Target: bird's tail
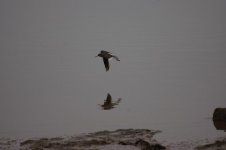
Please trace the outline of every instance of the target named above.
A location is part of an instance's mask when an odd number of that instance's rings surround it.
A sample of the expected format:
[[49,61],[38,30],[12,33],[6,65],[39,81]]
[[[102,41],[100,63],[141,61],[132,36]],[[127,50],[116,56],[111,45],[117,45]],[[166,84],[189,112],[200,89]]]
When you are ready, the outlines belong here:
[[120,61],[118,57],[114,55],[111,56],[115,59],[115,60]]

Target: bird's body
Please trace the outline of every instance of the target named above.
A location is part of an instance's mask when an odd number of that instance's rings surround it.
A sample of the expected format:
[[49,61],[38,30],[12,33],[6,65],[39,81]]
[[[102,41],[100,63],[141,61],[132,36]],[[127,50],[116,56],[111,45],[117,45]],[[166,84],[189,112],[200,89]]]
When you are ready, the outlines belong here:
[[103,110],[108,110],[112,109],[121,102],[121,98],[119,98],[116,102],[112,102],[112,98],[110,94],[108,92],[106,100],[105,99],[104,104],[100,105],[101,106]]
[[112,58],[113,58],[118,61],[120,61],[118,57],[114,55],[111,55],[113,54],[109,52],[104,50],[100,50],[102,51],[95,57],[102,57],[103,59],[104,64],[106,69],[106,71],[108,71],[110,67],[109,63],[109,59]]

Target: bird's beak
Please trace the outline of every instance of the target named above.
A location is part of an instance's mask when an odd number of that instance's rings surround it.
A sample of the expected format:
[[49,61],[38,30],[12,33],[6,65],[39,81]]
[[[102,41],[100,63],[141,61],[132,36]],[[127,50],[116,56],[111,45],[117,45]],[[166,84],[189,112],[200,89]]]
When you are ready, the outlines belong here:
[[95,56],[95,57],[99,57],[97,56],[99,55]]

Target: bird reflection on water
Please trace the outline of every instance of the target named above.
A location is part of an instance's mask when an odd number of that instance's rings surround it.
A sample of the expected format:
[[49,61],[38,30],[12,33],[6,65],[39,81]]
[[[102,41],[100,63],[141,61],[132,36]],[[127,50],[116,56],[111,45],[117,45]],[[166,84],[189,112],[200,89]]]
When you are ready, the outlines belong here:
[[121,103],[121,98],[118,98],[118,100],[114,102],[112,102],[112,98],[110,94],[108,92],[106,100],[105,99],[104,104],[101,105],[100,103],[99,106],[101,106],[103,110],[110,110],[114,108],[115,108],[116,105],[119,105],[120,101]]

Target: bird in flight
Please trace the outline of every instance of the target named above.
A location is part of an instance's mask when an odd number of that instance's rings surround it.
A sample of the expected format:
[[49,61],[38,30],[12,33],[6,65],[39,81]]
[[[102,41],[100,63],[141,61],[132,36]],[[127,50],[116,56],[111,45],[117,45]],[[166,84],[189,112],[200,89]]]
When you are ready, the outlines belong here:
[[121,98],[120,97],[117,101],[113,102],[112,103],[112,98],[110,94],[108,92],[106,100],[105,99],[104,104],[100,105],[101,106],[103,110],[108,110],[112,109],[121,102]]
[[99,51],[101,52],[95,57],[102,57],[103,59],[104,64],[106,69],[106,71],[108,71],[110,67],[109,62],[109,60],[110,58],[114,58],[115,60],[120,61],[118,57],[114,55],[111,55],[113,54],[109,52],[104,50]]

